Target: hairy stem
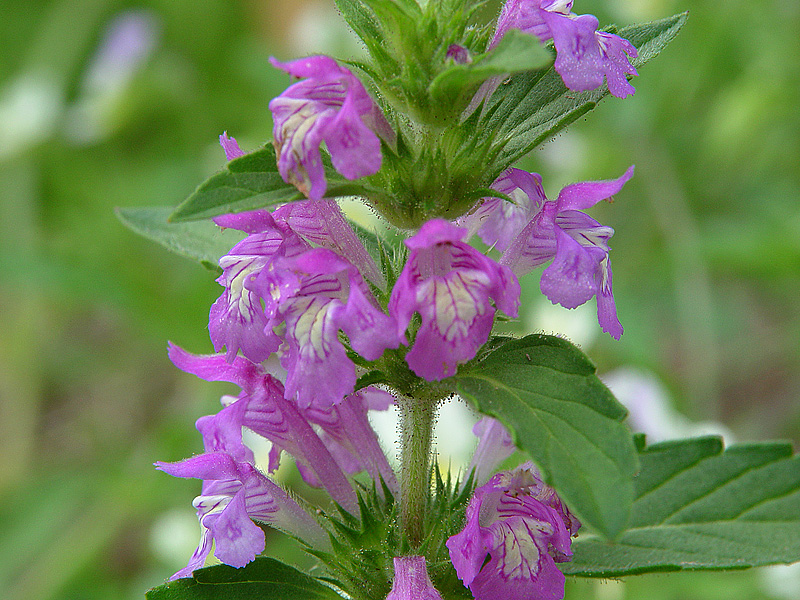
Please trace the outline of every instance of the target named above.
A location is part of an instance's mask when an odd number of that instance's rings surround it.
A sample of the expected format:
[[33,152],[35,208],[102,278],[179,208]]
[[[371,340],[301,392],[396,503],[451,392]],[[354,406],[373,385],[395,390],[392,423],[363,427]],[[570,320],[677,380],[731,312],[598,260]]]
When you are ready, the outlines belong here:
[[412,547],[417,548],[424,537],[424,517],[430,490],[430,466],[432,435],[437,403],[435,399],[402,397],[398,399],[401,418],[401,525]]

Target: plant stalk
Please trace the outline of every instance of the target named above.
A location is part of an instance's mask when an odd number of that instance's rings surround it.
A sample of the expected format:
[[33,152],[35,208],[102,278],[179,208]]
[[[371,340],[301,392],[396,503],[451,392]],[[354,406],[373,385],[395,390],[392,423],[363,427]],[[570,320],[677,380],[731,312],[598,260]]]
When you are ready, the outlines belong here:
[[430,491],[430,467],[432,436],[436,410],[437,400],[425,398],[412,398],[403,396],[397,400],[400,408],[401,428],[401,525],[413,550],[420,546],[425,534],[424,519]]

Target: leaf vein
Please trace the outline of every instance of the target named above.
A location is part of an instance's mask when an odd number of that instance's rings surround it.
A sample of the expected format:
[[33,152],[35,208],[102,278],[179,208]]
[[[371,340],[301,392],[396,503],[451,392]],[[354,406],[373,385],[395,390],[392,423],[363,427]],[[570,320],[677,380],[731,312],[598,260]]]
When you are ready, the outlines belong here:
[[677,508],[672,512],[664,517],[658,524],[665,524],[667,520],[672,518],[679,514],[698,502],[699,502],[727,486],[751,472],[772,463],[777,459],[767,462],[752,466],[736,474],[732,477],[726,480],[721,481],[718,485],[697,497],[693,498],[689,503]]

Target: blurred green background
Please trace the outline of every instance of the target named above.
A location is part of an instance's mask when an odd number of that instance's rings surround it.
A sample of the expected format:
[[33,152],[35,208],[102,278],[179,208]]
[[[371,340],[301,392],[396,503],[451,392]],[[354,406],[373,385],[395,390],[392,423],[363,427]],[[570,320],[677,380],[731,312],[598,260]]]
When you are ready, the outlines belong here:
[[[190,503],[200,487],[154,471],[153,460],[177,460],[202,450],[193,420],[217,410],[221,389],[176,371],[165,357],[168,338],[195,352],[211,352],[206,329],[208,308],[221,291],[208,271],[128,232],[115,218],[114,206],[175,205],[225,162],[216,138],[225,129],[249,150],[272,136],[267,104],[289,81],[267,64],[271,53],[284,60],[313,51],[348,57],[360,52],[328,0],[154,0],[136,3],[113,0],[3,0],[0,9],[0,310],[0,595],[7,600],[137,599],[185,564],[200,534]],[[690,10],[689,22],[675,41],[633,81],[638,93],[624,101],[612,99],[526,160],[526,166],[542,173],[549,194],[571,181],[615,177],[635,162],[637,174],[613,203],[596,207],[591,214],[618,232],[612,240],[615,292],[625,334],[619,343],[597,333],[593,313],[555,313],[537,300],[523,318],[524,327],[558,331],[565,314],[573,317],[568,333],[588,351],[604,374],[622,367],[658,382],[670,403],[688,422],[714,421],[728,429],[735,440],[800,439],[800,70],[800,3],[783,1],[637,0],[576,0],[575,12],[596,14],[602,23],[629,24]],[[800,598],[800,572],[770,569],[721,574],[647,576],[619,582],[578,581],[568,585],[567,598],[674,600]],[[528,299],[536,296],[536,277],[526,280]]]

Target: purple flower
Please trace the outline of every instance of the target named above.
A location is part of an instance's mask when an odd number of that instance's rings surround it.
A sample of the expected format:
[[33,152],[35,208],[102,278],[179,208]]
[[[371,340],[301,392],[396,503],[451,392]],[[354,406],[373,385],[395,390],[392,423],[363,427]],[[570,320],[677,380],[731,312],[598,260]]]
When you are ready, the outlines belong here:
[[214,542],[216,556],[224,563],[239,568],[252,561],[265,547],[265,533],[252,520],[263,521],[296,537],[324,544],[326,536],[322,529],[284,490],[264,476],[250,463],[237,461],[227,452],[210,452],[176,463],[155,462],[157,468],[173,476],[203,479],[202,494],[195,499],[194,504],[202,530],[201,541],[186,567],[175,573],[170,579],[185,577],[203,566]]
[[635,89],[626,78],[626,74],[638,76],[638,72],[630,63],[626,55],[637,58],[638,53],[635,47],[627,40],[617,35],[604,32],[596,32],[596,38],[599,45],[602,59],[602,69],[607,81],[609,92],[616,97],[624,98],[635,93]]
[[219,138],[220,143],[224,151],[228,161],[232,160],[245,154],[239,146],[235,138],[228,136],[226,130]]
[[[519,278],[537,266],[552,260],[552,264],[543,271],[540,285],[542,292],[554,303],[573,309],[596,295],[599,325],[616,340],[620,337],[623,330],[617,316],[613,293],[608,241],[614,232],[612,228],[603,226],[581,211],[616,194],[633,175],[633,165],[617,180],[575,183],[563,188],[555,201],[547,200],[541,188],[539,175],[515,171],[502,177],[523,178],[530,182],[535,178],[537,185],[530,188],[534,193],[526,210],[535,215],[509,242],[508,231],[503,232],[503,243],[507,247],[499,262],[509,267]],[[497,230],[490,230],[493,236]]]
[[535,36],[543,43],[552,39],[557,52],[554,66],[568,88],[577,91],[596,89],[607,79],[610,94],[622,98],[634,93],[634,89],[627,80],[626,74],[639,75],[627,58],[638,56],[636,49],[630,42],[616,35],[597,31],[599,23],[593,15],[577,15],[571,12],[573,0],[507,0],[499,17],[495,34],[490,46],[496,45],[509,29],[517,29]]
[[388,393],[369,387],[347,397],[338,405],[325,408],[311,407],[301,410],[292,402],[285,399],[283,385],[260,365],[239,356],[230,364],[220,355],[194,356],[174,345],[170,345],[169,355],[174,364],[183,370],[209,381],[230,381],[243,389],[239,397],[223,396],[224,407],[218,414],[198,418],[197,429],[202,433],[206,452],[225,451],[240,461],[253,462],[252,452],[242,443],[242,427],[246,428],[272,442],[269,458],[269,472],[278,469],[281,454],[284,450],[293,456],[305,481],[315,487],[324,486],[335,500],[348,510],[356,511],[355,496],[345,474],[365,470],[375,479],[382,478],[393,492],[398,490],[396,479],[368,418],[368,410],[386,410],[394,400]]
[[355,266],[363,276],[382,289],[386,286],[384,276],[348,222],[335,200],[323,199],[318,201],[304,201],[289,203],[274,211],[273,216],[276,222],[284,223],[305,240],[318,246],[334,251]]
[[391,590],[385,600],[442,600],[442,595],[434,588],[427,572],[425,556],[406,556],[404,557],[395,557],[393,561],[395,574]]
[[315,485],[325,487],[333,499],[349,510],[355,510],[356,502],[355,495],[342,469],[308,421],[293,403],[285,399],[283,386],[278,380],[266,373],[263,367],[238,356],[231,364],[221,355],[196,356],[189,353],[174,345],[170,345],[169,357],[177,367],[208,381],[230,381],[243,389],[238,398],[223,397],[225,407],[216,415],[201,417],[197,422],[197,428],[202,434],[206,451],[226,451],[238,460],[252,461],[252,452],[242,443],[242,427],[247,428],[271,441],[273,445],[269,457],[269,471],[278,469],[281,454],[284,449],[294,456],[301,471]]
[[510,316],[516,316],[519,303],[520,288],[515,276],[507,267],[499,265],[464,242],[467,231],[439,218],[424,224],[417,234],[405,241],[411,251],[406,264],[393,289],[389,304],[389,311],[396,319],[398,333],[406,344],[405,332],[415,311],[421,315],[421,325],[416,334],[413,346],[406,356],[407,363],[416,374],[430,381],[439,380],[454,375],[457,365],[471,360],[479,349],[488,339],[493,324],[495,309],[489,299],[494,299],[496,306]]
[[335,168],[346,178],[352,180],[376,173],[380,168],[382,159],[379,135],[388,139],[392,136],[391,129],[380,110],[359,81],[350,71],[338,65],[332,58],[325,56],[313,56],[286,63],[271,59],[273,65],[295,77],[305,79],[292,85],[268,104],[274,119],[273,137],[278,157],[278,168],[284,180],[294,185],[310,199],[319,200],[324,196],[327,187],[319,146],[325,142]]
[[270,307],[270,322],[273,327],[286,324],[280,349],[281,363],[287,371],[286,398],[295,398],[299,407],[304,408],[314,405],[324,407],[339,403],[345,396],[353,392],[356,379],[355,366],[338,336],[340,330],[347,335],[350,347],[367,360],[377,360],[386,348],[395,348],[400,344],[393,320],[378,308],[358,270],[348,262],[333,252],[323,248],[314,248],[292,257],[277,257],[269,269],[263,269],[253,283],[252,288]]
[[312,406],[301,412],[309,422],[319,428],[319,434],[328,449],[346,473],[357,473],[364,470],[376,481],[382,479],[394,494],[400,491],[394,474],[368,418],[368,410],[386,411],[394,401],[393,397],[387,392],[368,386],[348,396],[338,405],[323,409]]
[[469,51],[466,47],[456,44],[451,44],[448,48],[446,54],[446,58],[451,60],[456,64],[469,64],[473,61]]
[[258,295],[245,286],[265,267],[278,252],[289,253],[301,251],[307,247],[298,237],[289,235],[277,225],[266,210],[216,220],[218,224],[246,231],[251,234],[232,248],[230,252],[220,259],[219,264],[223,271],[217,282],[225,288],[224,293],[211,306],[209,318],[209,333],[216,352],[226,346],[228,360],[232,361],[240,349],[253,362],[263,361],[280,346],[280,340],[268,327],[269,321]]
[[[382,275],[332,200],[299,202],[276,210],[274,216],[267,211],[258,211],[216,218],[217,224],[242,230],[250,234],[219,261],[224,274],[217,280],[227,289],[212,307],[209,324],[211,338],[217,351],[226,345],[228,360],[233,360],[239,348],[252,362],[260,362],[277,350],[288,373],[285,394],[303,408],[313,405],[324,407],[337,403],[353,391],[356,378],[355,368],[339,338],[339,330],[346,334],[351,348],[368,360],[376,360],[386,348],[396,348],[400,343],[393,320],[381,311],[355,263],[379,284],[383,283]],[[322,247],[312,247],[310,241]]]
[[516,448],[509,432],[501,422],[491,417],[482,417],[473,428],[473,432],[479,440],[471,461],[466,470],[467,477],[474,471],[473,485],[482,485],[496,468],[501,463],[515,452]]
[[563,599],[565,578],[555,563],[568,561],[572,557],[570,537],[581,525],[569,512],[552,489],[545,485],[531,463],[527,463],[514,470],[498,473],[486,484],[476,489],[467,507],[465,528],[446,542],[453,564],[460,579],[472,592],[476,600],[491,600],[497,598],[512,600],[526,600],[530,598],[545,600]]
[[497,198],[484,198],[479,206],[470,213],[458,219],[457,224],[468,228],[470,237],[476,232],[483,242],[498,249],[501,253],[506,250],[511,241],[535,215],[541,205],[546,199],[539,174],[512,168],[505,171],[492,185],[493,189],[510,197],[512,202]]

